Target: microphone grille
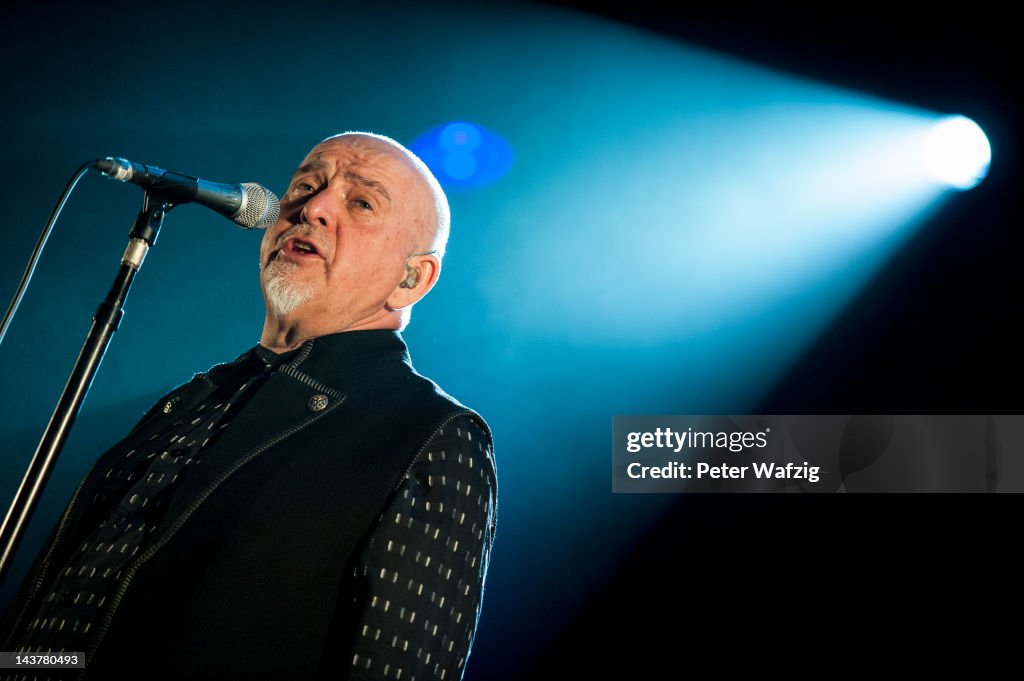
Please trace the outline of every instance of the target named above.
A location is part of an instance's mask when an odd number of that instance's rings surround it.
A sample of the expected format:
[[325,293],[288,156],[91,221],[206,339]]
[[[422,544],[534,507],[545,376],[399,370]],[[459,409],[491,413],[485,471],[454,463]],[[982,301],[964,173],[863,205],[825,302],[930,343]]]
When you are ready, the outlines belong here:
[[243,206],[241,212],[233,218],[236,223],[245,228],[265,228],[276,222],[279,216],[280,208],[278,197],[274,193],[257,183],[241,183],[244,193]]

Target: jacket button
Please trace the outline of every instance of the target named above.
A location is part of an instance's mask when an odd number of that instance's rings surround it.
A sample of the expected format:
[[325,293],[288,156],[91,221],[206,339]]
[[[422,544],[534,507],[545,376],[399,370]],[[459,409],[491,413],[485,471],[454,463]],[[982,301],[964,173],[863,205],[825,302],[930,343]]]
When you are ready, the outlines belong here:
[[308,409],[314,412],[317,412],[322,410],[328,406],[329,400],[327,396],[323,394],[317,394],[308,399],[307,405]]
[[181,399],[181,397],[176,397],[166,401],[163,406],[162,411],[165,414],[169,414],[173,410],[176,405]]

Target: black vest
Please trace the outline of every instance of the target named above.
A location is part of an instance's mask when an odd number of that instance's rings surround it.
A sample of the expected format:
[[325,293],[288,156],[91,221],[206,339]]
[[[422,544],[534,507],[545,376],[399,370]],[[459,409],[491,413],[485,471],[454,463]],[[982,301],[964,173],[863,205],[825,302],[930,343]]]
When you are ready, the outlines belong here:
[[[338,613],[344,614],[343,584],[353,554],[427,441],[449,421],[464,414],[474,418],[489,432],[483,420],[412,369],[404,342],[398,332],[378,330],[340,333],[307,341],[293,359],[279,367],[235,417],[176,492],[152,544],[127,567],[93,638],[94,651],[87,651],[85,680],[112,678],[127,670],[149,679],[214,678],[313,678],[323,655],[344,655],[328,632],[339,632]],[[37,581],[65,563],[81,522],[99,521],[82,517],[83,501],[91,498],[97,474],[210,394],[234,365],[246,359],[252,349],[231,364],[214,367],[161,399],[123,441],[101,456],[80,485],[15,600],[7,619],[24,619],[35,609],[25,607]]]

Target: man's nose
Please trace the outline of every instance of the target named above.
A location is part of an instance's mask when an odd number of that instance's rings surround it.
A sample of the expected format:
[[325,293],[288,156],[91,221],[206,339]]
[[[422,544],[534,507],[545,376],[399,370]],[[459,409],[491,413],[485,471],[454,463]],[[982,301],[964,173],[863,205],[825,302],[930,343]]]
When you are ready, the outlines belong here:
[[303,205],[300,215],[302,222],[312,225],[330,228],[333,223],[333,214],[332,199],[327,189],[324,189],[309,197]]

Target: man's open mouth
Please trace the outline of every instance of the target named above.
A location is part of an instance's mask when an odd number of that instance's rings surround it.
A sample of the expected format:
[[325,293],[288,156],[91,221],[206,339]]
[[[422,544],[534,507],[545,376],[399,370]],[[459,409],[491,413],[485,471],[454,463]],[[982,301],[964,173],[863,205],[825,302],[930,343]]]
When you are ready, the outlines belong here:
[[291,258],[301,259],[315,257],[321,257],[315,245],[310,241],[297,237],[292,237],[287,239],[280,250],[271,259],[272,262],[281,252],[287,253]]

